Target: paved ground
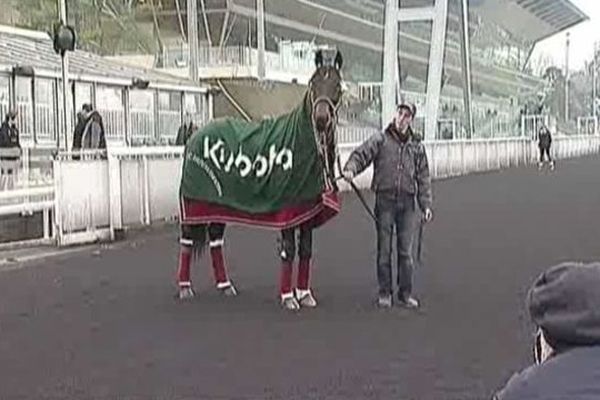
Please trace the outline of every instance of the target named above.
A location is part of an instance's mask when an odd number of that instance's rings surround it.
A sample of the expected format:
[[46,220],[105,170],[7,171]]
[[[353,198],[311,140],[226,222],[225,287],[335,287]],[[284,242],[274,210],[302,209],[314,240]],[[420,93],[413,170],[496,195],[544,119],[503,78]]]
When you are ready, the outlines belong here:
[[247,229],[232,229],[227,240],[232,274],[241,292],[237,299],[222,299],[211,290],[207,265],[194,269],[201,296],[185,305],[172,300],[177,247],[175,230],[166,229],[96,252],[73,253],[0,271],[0,398],[136,399],[485,399],[514,372],[529,363],[531,327],[524,311],[524,295],[529,284],[542,269],[559,261],[600,259],[600,160],[594,159],[564,162],[552,176],[526,168],[435,183],[436,219],[427,232],[426,266],[419,271],[417,288],[425,306],[419,314],[396,309],[386,312],[373,309],[372,300],[375,290],[373,225],[352,195],[345,199],[343,215],[317,234],[315,286],[321,308],[291,316],[275,306],[277,262],[274,233]]

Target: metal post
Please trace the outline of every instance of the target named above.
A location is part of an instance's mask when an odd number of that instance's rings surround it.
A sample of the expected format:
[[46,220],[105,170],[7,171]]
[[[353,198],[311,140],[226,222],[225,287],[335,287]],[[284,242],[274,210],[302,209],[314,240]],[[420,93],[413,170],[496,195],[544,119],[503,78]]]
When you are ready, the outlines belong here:
[[256,0],[257,14],[257,41],[258,55],[257,72],[259,80],[263,80],[266,74],[265,61],[265,31],[264,8],[264,0]]
[[570,34],[568,31],[566,37],[565,60],[565,121],[568,122],[569,118],[569,56],[570,38]]
[[471,72],[470,51],[468,3],[467,0],[461,0],[462,11],[461,14],[461,49],[463,78],[463,92],[465,115],[466,119],[465,123],[466,127],[467,135],[469,139],[473,137],[473,132],[472,101],[472,89]]
[[130,146],[131,131],[132,133],[131,125],[132,123],[131,118],[130,95],[130,88],[125,88],[122,94],[123,98],[124,112],[125,131],[125,135],[124,139],[125,145]]
[[596,64],[594,60],[592,74],[592,111],[592,116],[596,117],[596,109],[595,104],[596,96],[597,73],[596,68]]
[[198,18],[197,0],[187,0],[187,12],[188,34],[189,71],[189,79],[197,83],[199,79],[198,62],[199,53],[198,48],[198,23],[197,16]]
[[[63,116],[64,142],[64,149],[68,151],[68,134],[71,130],[71,119],[69,118],[68,101],[68,89],[69,85],[68,81],[69,65],[69,58],[67,52],[63,52],[61,57],[62,65],[62,73],[63,103]],[[60,21],[63,25],[67,25],[67,19],[66,0],[59,0]],[[60,135],[57,135],[57,148],[60,148]]]
[[398,51],[398,0],[386,0],[385,7],[384,45],[383,58],[383,74],[382,79],[383,83],[382,94],[381,126],[384,127],[388,124],[395,111],[396,101],[396,83]]
[[426,140],[434,140],[436,136],[436,132],[439,109],[445,44],[448,7],[448,0],[436,0],[434,8],[434,17],[432,27],[431,43],[427,82],[426,114],[425,137]]

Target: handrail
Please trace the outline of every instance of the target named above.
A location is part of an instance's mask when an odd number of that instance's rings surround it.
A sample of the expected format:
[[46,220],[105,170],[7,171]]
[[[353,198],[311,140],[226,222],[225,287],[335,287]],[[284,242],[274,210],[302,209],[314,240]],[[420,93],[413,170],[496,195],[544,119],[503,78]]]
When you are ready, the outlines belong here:
[[0,200],[4,200],[17,199],[24,197],[45,196],[54,194],[54,186],[44,186],[42,187],[35,187],[23,189],[19,189],[4,191],[0,191]]

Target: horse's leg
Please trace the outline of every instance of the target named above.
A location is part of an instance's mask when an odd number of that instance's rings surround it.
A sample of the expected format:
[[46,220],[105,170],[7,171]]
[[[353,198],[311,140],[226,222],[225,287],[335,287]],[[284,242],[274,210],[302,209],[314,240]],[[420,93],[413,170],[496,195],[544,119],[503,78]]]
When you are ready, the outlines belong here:
[[282,306],[286,309],[291,310],[298,310],[300,307],[294,295],[292,285],[293,263],[295,252],[295,228],[282,230],[280,240],[280,252],[281,264],[279,288],[279,292]]
[[194,237],[197,230],[205,229],[204,226],[181,225],[180,244],[179,259],[178,266],[177,279],[179,291],[177,296],[181,299],[191,298],[194,297],[194,292],[192,287],[191,272],[191,264],[194,251]]
[[298,277],[297,284],[296,297],[300,305],[304,307],[317,307],[317,302],[312,293],[310,286],[310,273],[312,254],[312,229],[306,226],[300,226],[299,245],[299,249],[298,253],[299,259]]
[[225,260],[223,252],[225,228],[225,224],[216,224],[209,224],[208,231],[210,252],[215,283],[218,289],[224,294],[228,296],[234,296],[238,294],[228,276]]

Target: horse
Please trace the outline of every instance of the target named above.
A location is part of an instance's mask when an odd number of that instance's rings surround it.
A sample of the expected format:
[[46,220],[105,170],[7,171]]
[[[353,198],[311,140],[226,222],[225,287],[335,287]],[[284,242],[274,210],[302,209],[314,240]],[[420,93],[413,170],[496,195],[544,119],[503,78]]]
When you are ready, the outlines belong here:
[[[341,70],[343,63],[342,54],[337,51],[333,62],[325,62],[323,53],[320,49],[315,56],[315,71],[309,81],[307,90],[299,107],[303,107],[309,119],[308,123],[312,129],[310,140],[314,139],[323,174],[323,181],[327,189],[334,192],[338,191],[334,174],[334,166],[339,160],[335,135],[337,124],[337,114],[343,92]],[[310,286],[310,274],[312,254],[313,225],[310,220],[289,228],[280,230],[280,235],[278,239],[281,263],[279,285],[279,295],[282,307],[288,310],[297,310],[303,307],[312,308],[318,306]],[[190,267],[192,259],[201,257],[202,249],[208,244],[216,288],[225,296],[237,296],[237,290],[229,277],[223,251],[226,224],[212,221],[208,223],[189,225],[181,223],[180,246],[177,279],[179,299],[188,299],[195,296],[190,275]],[[298,257],[298,274],[296,288],[293,284],[292,277],[296,248]],[[203,128],[195,132],[192,136],[203,135]]]

